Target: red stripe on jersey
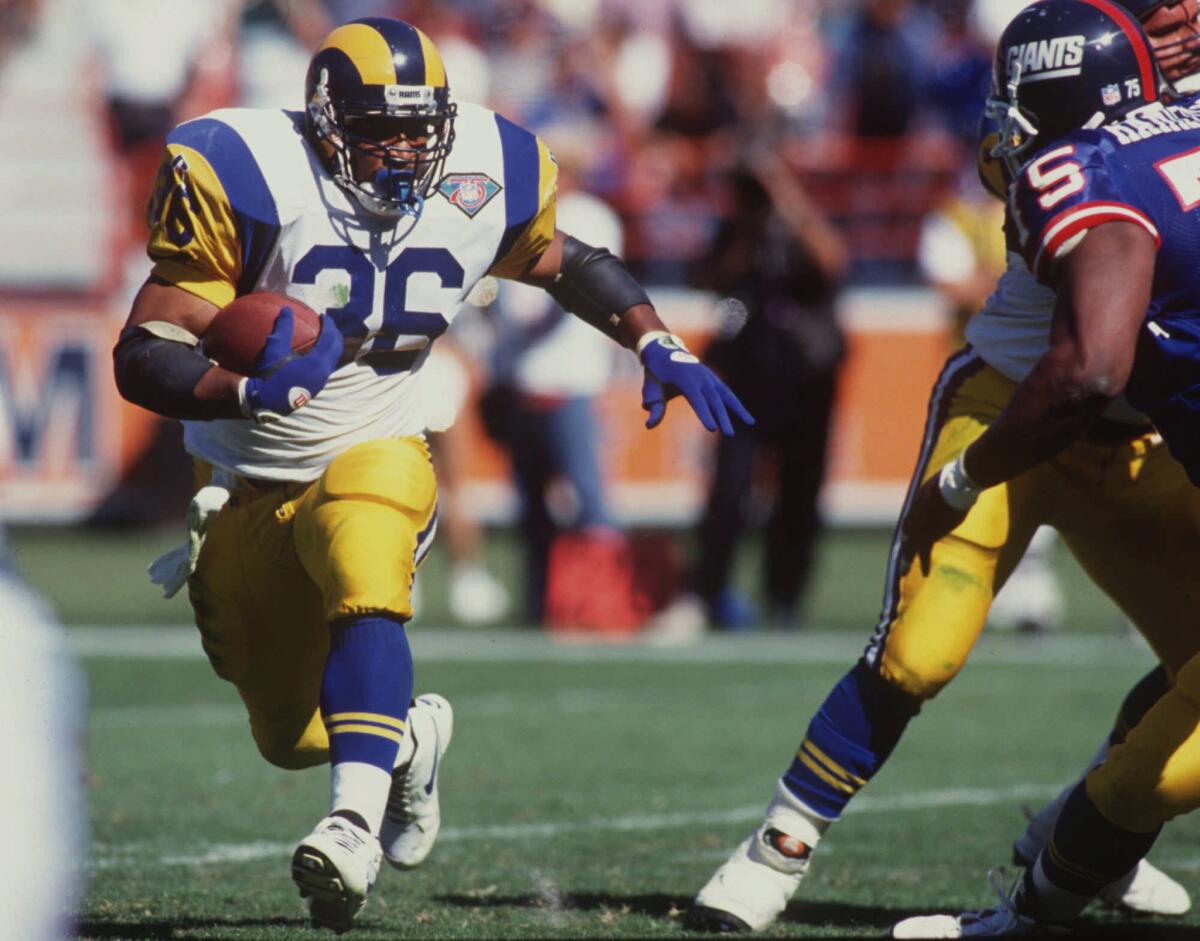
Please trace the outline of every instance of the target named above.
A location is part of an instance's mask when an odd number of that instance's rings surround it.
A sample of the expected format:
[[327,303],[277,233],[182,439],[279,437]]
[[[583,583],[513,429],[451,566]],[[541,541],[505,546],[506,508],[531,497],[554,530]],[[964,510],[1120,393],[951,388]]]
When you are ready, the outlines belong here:
[[1135,25],[1133,17],[1128,11],[1109,0],[1080,0],[1083,2],[1109,15],[1121,28],[1132,47],[1138,62],[1143,98],[1148,102],[1158,101],[1158,91],[1153,64],[1152,52],[1139,25]]
[[1123,203],[1100,201],[1094,201],[1074,206],[1053,217],[1043,229],[1039,248],[1034,260],[1034,272],[1038,279],[1047,282],[1058,252],[1067,241],[1086,230],[1107,222],[1130,222],[1140,225],[1155,238],[1156,250],[1161,246],[1161,236],[1149,217],[1136,208]]

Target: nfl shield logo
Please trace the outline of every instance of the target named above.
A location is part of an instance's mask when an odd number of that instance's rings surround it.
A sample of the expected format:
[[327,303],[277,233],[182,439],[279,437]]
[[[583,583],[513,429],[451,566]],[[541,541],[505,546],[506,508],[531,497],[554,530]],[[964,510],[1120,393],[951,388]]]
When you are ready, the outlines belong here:
[[457,207],[470,217],[474,217],[501,189],[500,185],[485,174],[479,173],[448,174],[438,185],[437,191],[453,205]]
[[1102,102],[1106,106],[1112,106],[1118,104],[1121,100],[1121,95],[1119,86],[1115,83],[1104,86],[1101,91]]

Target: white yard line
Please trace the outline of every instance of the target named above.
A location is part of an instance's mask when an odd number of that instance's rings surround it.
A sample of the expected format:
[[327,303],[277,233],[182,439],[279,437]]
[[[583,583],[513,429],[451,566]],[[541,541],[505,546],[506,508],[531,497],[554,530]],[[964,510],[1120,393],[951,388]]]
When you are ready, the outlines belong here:
[[[755,804],[724,811],[708,811],[538,823],[445,828],[438,839],[444,844],[496,839],[511,840],[532,840],[558,837],[565,834],[608,832],[639,832],[699,826],[709,826],[758,822],[765,805]],[[155,865],[192,867],[286,857],[295,846],[294,842],[257,841],[248,843],[218,843],[200,847],[194,853],[155,855],[156,849],[145,844],[105,844],[94,846],[91,865],[97,868]],[[1025,783],[997,789],[967,788],[941,789],[886,797],[860,796],[847,809],[846,814],[897,812],[969,806],[989,806],[1023,800],[1041,801],[1057,793],[1062,785]]]
[[[416,658],[426,662],[614,662],[849,665],[861,654],[869,634],[868,625],[860,632],[828,631],[768,632],[732,635],[715,634],[687,646],[659,646],[642,639],[620,643],[570,638],[541,631],[488,631],[416,626],[408,631]],[[1068,634],[1035,638],[986,634],[971,659],[975,665],[1153,663],[1153,657],[1144,644],[1115,635]],[[124,627],[74,627],[66,632],[75,652],[85,659],[203,659],[197,631],[189,627],[144,625]]]

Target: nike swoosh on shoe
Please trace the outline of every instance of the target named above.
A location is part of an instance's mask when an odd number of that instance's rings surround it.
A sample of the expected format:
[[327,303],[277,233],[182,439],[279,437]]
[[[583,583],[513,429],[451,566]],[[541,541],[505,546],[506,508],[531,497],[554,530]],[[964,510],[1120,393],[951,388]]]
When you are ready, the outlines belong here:
[[424,787],[424,791],[427,796],[432,795],[436,783],[436,779],[440,755],[440,739],[435,726],[434,731],[435,740],[434,745],[435,751],[434,760],[430,776]]

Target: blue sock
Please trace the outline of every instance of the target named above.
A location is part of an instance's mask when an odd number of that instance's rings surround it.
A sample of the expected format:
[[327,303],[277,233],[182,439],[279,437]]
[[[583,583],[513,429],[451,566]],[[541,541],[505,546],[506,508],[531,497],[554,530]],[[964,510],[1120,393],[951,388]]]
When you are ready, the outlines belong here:
[[[1093,897],[1106,885],[1125,875],[1149,852],[1161,829],[1148,833],[1128,831],[1113,824],[1097,809],[1087,794],[1085,781],[1081,781],[1073,790],[1062,809],[1049,842],[1039,858],[1042,871],[1051,886],[1080,896]],[[1036,917],[1044,915],[1038,909],[1038,892],[1034,883],[1032,866],[1025,879],[1022,906]]]
[[883,765],[900,738],[909,721],[920,709],[921,702],[887,683],[860,660],[834,688],[811,721],[805,738],[783,780],[786,786],[813,811],[827,819],[837,819],[849,801]]
[[1137,725],[1145,714],[1162,696],[1170,688],[1164,667],[1159,665],[1148,673],[1132,688],[1123,701],[1109,737],[1110,744],[1115,745],[1122,742],[1130,729]]
[[329,735],[331,763],[359,762],[375,766],[390,774],[401,742],[406,733],[406,718],[413,690],[413,661],[402,620],[386,615],[373,614],[345,618],[332,622],[330,650],[323,676],[320,700],[322,716]]

